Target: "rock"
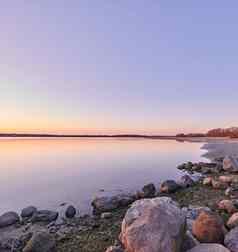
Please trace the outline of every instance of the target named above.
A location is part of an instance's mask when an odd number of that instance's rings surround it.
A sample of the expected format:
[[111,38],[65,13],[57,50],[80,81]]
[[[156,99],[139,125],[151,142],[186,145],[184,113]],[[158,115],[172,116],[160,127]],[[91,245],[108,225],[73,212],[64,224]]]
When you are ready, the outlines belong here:
[[153,183],[151,183],[146,185],[142,188],[143,196],[143,197],[148,198],[154,197],[156,192],[156,189]]
[[226,156],[223,161],[223,169],[226,171],[233,172],[237,172],[238,170],[238,163],[237,159],[232,156]]
[[184,238],[181,251],[187,251],[200,244],[199,242],[192,234],[189,230],[187,230]]
[[196,172],[200,172],[201,170],[201,166],[197,164],[194,164],[192,167],[192,171]]
[[219,180],[220,182],[230,184],[232,181],[232,177],[230,176],[219,176]]
[[223,200],[218,203],[218,208],[219,210],[223,210],[230,214],[235,213],[237,210],[232,201],[230,200]]
[[195,206],[190,205],[187,207],[182,208],[182,211],[185,213],[187,222],[187,228],[191,233],[192,231],[192,227],[195,220],[199,215],[202,211],[209,211],[207,212],[211,211],[211,209],[207,207]]
[[119,194],[121,195],[111,196],[105,196],[97,197],[92,201],[93,211],[94,214],[100,214],[104,212],[108,212],[117,209],[118,207],[122,207],[130,205],[134,200],[134,197],[130,195],[124,194]]
[[33,206],[28,206],[30,207],[25,207],[27,208],[22,209],[21,213],[21,217],[24,218],[28,218],[33,216],[33,215],[37,210],[37,208]]
[[233,188],[229,187],[225,190],[225,195],[228,196],[230,196],[232,193],[232,189]]
[[105,212],[101,214],[101,219],[109,219],[113,217],[111,216],[113,216],[111,212]]
[[76,214],[76,210],[74,206],[70,205],[71,206],[68,206],[66,210],[65,215],[67,218],[73,218]]
[[24,247],[23,252],[52,252],[56,250],[56,244],[55,240],[52,235],[51,235],[46,232],[38,232],[37,234],[36,232],[28,242],[26,246]]
[[201,244],[186,252],[230,252],[229,250],[220,244],[215,244],[216,243],[212,244]]
[[0,216],[0,228],[6,227],[17,223],[21,221],[20,220],[19,215],[15,212],[8,212],[4,213],[4,214]]
[[187,170],[191,170],[193,166],[193,163],[192,162],[189,162],[185,163],[185,169]]
[[124,252],[124,250],[119,246],[109,246],[111,247],[107,248],[106,252]]
[[201,173],[205,175],[207,174],[211,174],[215,172],[215,169],[213,168],[206,167],[202,167],[201,169]]
[[49,223],[56,220],[58,217],[58,212],[47,210],[42,210],[35,212],[32,217],[30,221],[34,223],[37,222],[49,222]]
[[238,252],[238,227],[237,227],[233,229],[228,233],[226,234],[224,243],[227,248],[232,252]]
[[178,164],[177,169],[181,170],[184,170],[186,168],[186,164],[184,163],[179,165]]
[[234,213],[228,220],[226,225],[231,229],[237,226],[238,226],[238,213]]
[[212,177],[206,177],[205,179],[204,177],[203,184],[204,185],[208,185],[208,186],[212,185]]
[[203,243],[222,243],[224,239],[224,227],[222,219],[217,215],[211,212],[202,211],[194,222],[193,224],[192,231],[193,234],[198,240],[199,241]]
[[173,193],[177,191],[180,187],[174,180],[167,180],[163,182],[160,187],[160,192],[163,193]]
[[225,195],[230,197],[231,198],[238,198],[238,188],[237,187],[233,188],[235,187],[228,187],[225,191]]
[[194,183],[193,179],[188,175],[183,175],[177,182],[177,184],[183,188],[186,188],[192,186]]
[[228,185],[227,183],[223,183],[214,179],[212,179],[212,187],[215,189],[225,189],[229,186]]
[[178,204],[168,197],[159,197],[151,199],[144,199],[136,201],[127,212],[123,220],[122,225],[120,239],[127,252],[133,252],[137,251],[144,252],[179,252],[180,250],[185,232],[186,223],[185,216],[181,209],[178,206]]

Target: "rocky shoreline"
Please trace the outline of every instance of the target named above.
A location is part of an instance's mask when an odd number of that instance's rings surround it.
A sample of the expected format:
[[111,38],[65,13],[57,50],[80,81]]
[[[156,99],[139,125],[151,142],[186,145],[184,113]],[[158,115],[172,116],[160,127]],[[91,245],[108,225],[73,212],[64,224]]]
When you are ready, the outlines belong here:
[[170,180],[163,181],[158,189],[151,183],[146,185],[140,190],[134,194],[120,194],[113,196],[98,196],[92,201],[93,215],[87,215],[79,217],[76,215],[77,209],[73,206],[65,206],[64,217],[58,218],[59,213],[54,211],[36,209],[33,205],[22,210],[20,216],[14,212],[8,212],[0,216],[0,251],[48,252],[52,251],[119,252],[149,251],[154,252],[166,251],[171,252],[224,251],[238,252],[238,162],[233,156],[216,158],[212,163],[201,162],[197,163],[188,162],[177,167],[186,172],[178,181]]

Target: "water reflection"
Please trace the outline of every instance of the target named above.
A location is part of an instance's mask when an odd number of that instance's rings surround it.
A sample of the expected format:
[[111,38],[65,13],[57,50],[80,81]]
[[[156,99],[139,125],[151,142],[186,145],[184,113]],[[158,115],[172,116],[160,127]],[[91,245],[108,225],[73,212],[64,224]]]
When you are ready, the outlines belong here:
[[175,178],[179,175],[179,171],[175,168],[178,164],[189,160],[198,162],[203,151],[200,148],[202,144],[198,143],[177,142],[170,140],[126,139],[0,139],[0,151],[1,155],[0,176],[0,196],[1,202],[0,213],[7,210],[18,210],[28,205],[33,205],[43,208],[55,208],[63,202],[73,203],[83,211],[87,211],[89,207],[89,202],[93,195],[101,189],[109,191],[121,189],[124,190],[132,190],[140,188],[144,184],[150,182],[157,184],[162,180],[169,178]]

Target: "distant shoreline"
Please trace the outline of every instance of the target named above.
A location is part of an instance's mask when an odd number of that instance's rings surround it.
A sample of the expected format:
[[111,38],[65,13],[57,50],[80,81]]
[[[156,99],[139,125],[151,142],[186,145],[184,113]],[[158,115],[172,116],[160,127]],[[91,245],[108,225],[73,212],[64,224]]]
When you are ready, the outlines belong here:
[[217,141],[228,140],[232,140],[231,138],[227,137],[211,137],[203,136],[205,137],[197,136],[181,136],[169,135],[165,136],[159,135],[151,135],[129,134],[115,134],[109,135],[107,134],[103,135],[97,134],[93,135],[89,134],[89,135],[84,134],[80,135],[74,134],[69,135],[67,134],[35,134],[13,133],[0,133],[0,138],[138,138],[143,139],[174,140],[179,141],[184,142],[182,141],[195,142],[204,142]]

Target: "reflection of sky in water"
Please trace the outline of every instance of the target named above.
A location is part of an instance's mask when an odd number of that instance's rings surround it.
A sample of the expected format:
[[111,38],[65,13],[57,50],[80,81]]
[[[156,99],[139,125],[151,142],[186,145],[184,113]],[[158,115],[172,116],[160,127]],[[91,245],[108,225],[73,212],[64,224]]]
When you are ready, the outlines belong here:
[[56,208],[60,203],[65,202],[73,203],[81,209],[86,210],[89,205],[90,200],[101,188],[107,191],[128,190],[135,190],[140,188],[146,183],[153,182],[157,184],[162,180],[170,178],[177,178],[181,172],[175,168],[179,164],[188,160],[195,161],[201,161],[200,155],[205,151],[200,149],[201,143],[184,143],[168,140],[121,139],[0,139],[0,146],[1,159],[0,194],[1,203],[0,212],[7,210],[18,210],[28,205],[34,205],[45,208]]

